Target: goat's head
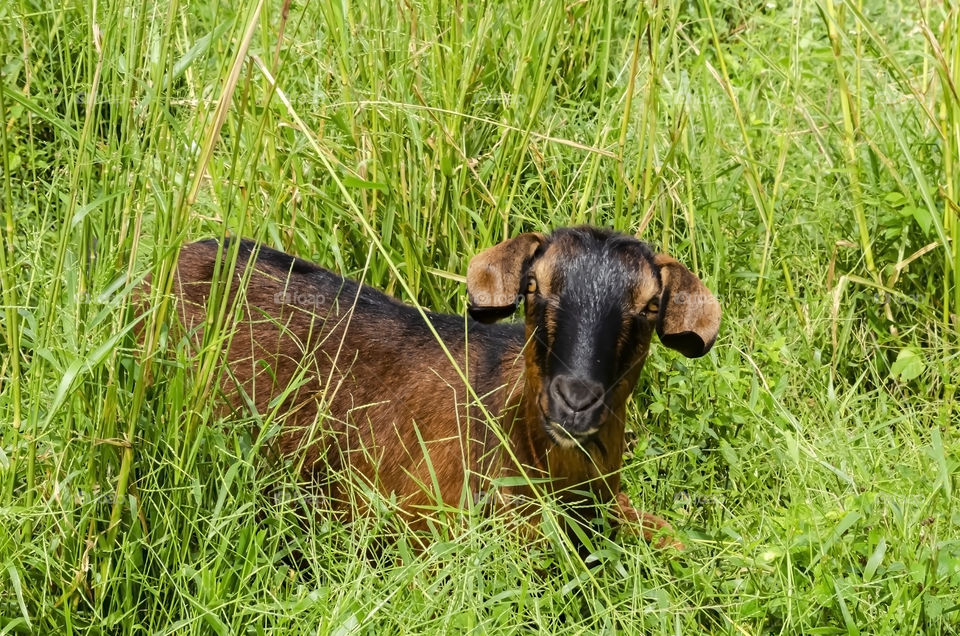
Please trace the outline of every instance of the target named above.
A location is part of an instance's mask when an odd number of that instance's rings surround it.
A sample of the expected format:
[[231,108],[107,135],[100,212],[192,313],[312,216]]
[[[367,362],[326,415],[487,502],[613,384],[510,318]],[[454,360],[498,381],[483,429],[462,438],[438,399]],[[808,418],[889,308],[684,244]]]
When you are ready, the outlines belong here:
[[467,280],[471,316],[486,323],[511,315],[521,300],[525,301],[527,340],[527,388],[535,393],[542,426],[552,441],[561,446],[578,446],[590,440],[623,405],[638,378],[654,330],[663,344],[691,357],[703,356],[712,347],[718,330],[721,312],[718,301],[694,274],[670,256],[653,254],[645,244],[627,235],[587,227],[556,230],[553,234],[524,233],[479,253],[469,264]]

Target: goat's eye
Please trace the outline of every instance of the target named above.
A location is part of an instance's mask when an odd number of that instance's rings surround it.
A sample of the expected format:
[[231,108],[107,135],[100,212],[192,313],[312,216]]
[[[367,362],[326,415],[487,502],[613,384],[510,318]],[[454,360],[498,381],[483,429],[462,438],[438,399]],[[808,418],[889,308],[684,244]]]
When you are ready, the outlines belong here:
[[527,283],[527,288],[526,290],[528,294],[532,294],[536,292],[538,288],[536,279],[533,277],[529,277]]
[[659,301],[656,299],[650,301],[644,309],[644,313],[657,315],[659,312]]

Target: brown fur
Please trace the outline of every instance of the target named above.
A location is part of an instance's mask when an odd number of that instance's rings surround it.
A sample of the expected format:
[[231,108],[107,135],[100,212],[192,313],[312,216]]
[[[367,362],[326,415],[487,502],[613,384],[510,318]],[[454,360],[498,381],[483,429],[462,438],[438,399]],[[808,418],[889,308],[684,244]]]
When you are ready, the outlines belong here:
[[[410,307],[302,261],[263,248],[255,258],[256,248],[244,241],[229,279],[228,324],[224,372],[219,382],[224,412],[251,408],[265,417],[275,416],[280,423],[279,453],[301,459],[303,475],[323,485],[334,509],[345,510],[344,499],[352,498],[342,482],[328,477],[346,470],[382,492],[396,496],[401,510],[420,528],[441,504],[456,508],[488,491],[490,478],[522,474],[551,478],[551,488],[566,500],[577,501],[570,489],[591,489],[601,501],[613,501],[620,517],[637,525],[648,540],[667,523],[634,510],[620,488],[626,402],[636,383],[649,348],[649,330],[640,340],[627,371],[606,394],[604,422],[589,447],[566,447],[554,443],[541,424],[546,394],[533,341],[536,330],[529,301],[525,331],[476,323],[454,316],[428,315],[451,356],[467,377],[466,385],[421,316]],[[549,292],[553,273],[564,267],[564,251],[576,248],[561,241],[536,259],[548,237],[525,233],[475,256],[466,277],[473,311],[493,307],[495,318],[512,309],[526,286],[526,272],[533,272],[542,286],[538,293]],[[195,347],[202,346],[219,246],[213,241],[185,245],[180,254],[173,282],[179,320]],[[669,257],[659,257],[657,262],[641,264],[629,302],[644,307],[662,291],[655,275],[659,267],[664,289],[672,285],[691,294],[710,295],[695,276]],[[662,334],[697,331],[710,348],[720,319],[715,299],[705,312],[691,312],[690,307],[660,307]],[[527,487],[502,489],[497,500],[506,505],[533,495]],[[505,448],[483,412],[495,417],[508,444]],[[227,255],[235,243],[223,247],[220,266],[229,271]]]

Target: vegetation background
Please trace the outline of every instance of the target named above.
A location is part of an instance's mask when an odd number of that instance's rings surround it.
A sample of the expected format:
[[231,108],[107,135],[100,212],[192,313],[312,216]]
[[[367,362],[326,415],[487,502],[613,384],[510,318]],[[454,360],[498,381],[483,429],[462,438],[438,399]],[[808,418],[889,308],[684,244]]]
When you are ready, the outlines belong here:
[[[957,503],[960,274],[960,8],[955,0],[879,3],[860,0],[593,0],[288,2],[11,2],[0,4],[0,171],[2,218],[0,347],[0,634],[514,633],[518,632],[731,633],[956,633],[960,628],[960,510]],[[223,233],[251,236],[440,311],[464,311],[462,276],[471,254],[519,231],[588,222],[636,234],[690,265],[723,300],[722,334],[710,356],[692,362],[655,345],[629,413],[637,441],[625,467],[626,486],[638,506],[667,515],[690,548],[674,555],[631,541],[597,544],[589,569],[559,547],[527,546],[489,520],[474,520],[465,532],[438,538],[426,554],[414,556],[405,537],[382,543],[379,520],[355,529],[295,520],[302,498],[290,487],[279,504],[263,484],[294,480],[263,463],[248,436],[250,421],[218,422],[211,414],[208,384],[188,380],[189,359],[170,341],[143,351],[131,335],[130,291],[147,272],[165,276],[182,242]],[[145,324],[164,337],[160,310]],[[151,391],[139,380],[148,369],[158,380]]]

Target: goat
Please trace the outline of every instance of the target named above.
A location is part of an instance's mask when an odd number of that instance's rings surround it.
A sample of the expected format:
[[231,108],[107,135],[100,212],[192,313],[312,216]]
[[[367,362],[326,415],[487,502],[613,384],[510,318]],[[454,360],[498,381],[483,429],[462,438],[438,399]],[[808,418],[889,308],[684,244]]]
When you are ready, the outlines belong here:
[[[524,233],[480,252],[470,261],[466,278],[470,318],[426,312],[298,258],[249,241],[239,242],[235,270],[229,272],[226,256],[231,246],[212,239],[183,246],[173,282],[180,323],[195,344],[201,345],[216,269],[230,274],[228,301],[239,305],[226,350],[227,371],[219,383],[228,409],[252,408],[261,414],[276,413],[281,422],[277,445],[282,456],[299,457],[303,477],[322,484],[334,502],[346,498],[343,487],[328,484],[328,476],[345,470],[397,499],[401,510],[415,524],[423,524],[441,505],[463,509],[467,496],[478,497],[499,477],[547,478],[549,489],[573,507],[582,504],[587,491],[599,502],[613,502],[621,519],[639,523],[645,539],[670,526],[660,518],[635,511],[619,485],[625,441],[625,405],[637,382],[655,330],[663,344],[693,358],[707,354],[716,339],[721,315],[719,303],[698,278],[672,257],[654,254],[647,245],[630,236],[589,227],[556,229],[552,234]],[[528,485],[501,487],[499,502],[533,497]],[[495,322],[513,314],[521,301],[525,301],[525,324]]]

